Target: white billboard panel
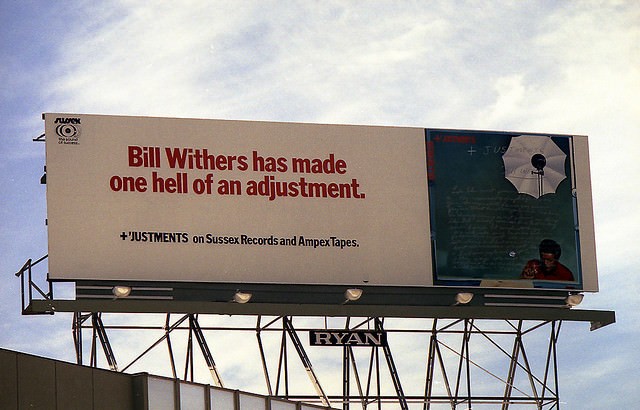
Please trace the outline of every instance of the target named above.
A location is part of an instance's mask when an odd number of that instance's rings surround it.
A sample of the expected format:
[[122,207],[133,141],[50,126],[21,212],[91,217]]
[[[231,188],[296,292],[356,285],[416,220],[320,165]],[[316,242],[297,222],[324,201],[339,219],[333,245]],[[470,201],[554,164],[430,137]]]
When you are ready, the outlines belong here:
[[[522,288],[597,290],[587,142],[585,137],[408,128],[64,114],[45,114],[50,278],[56,280],[104,280],[290,284],[413,286],[502,286]],[[538,245],[549,239],[561,245],[563,275],[545,271],[545,255],[538,255]]]
[[406,285],[427,286],[431,284],[424,129],[375,127],[61,114],[46,114],[48,213],[50,279],[121,279],[131,280],[276,283]]

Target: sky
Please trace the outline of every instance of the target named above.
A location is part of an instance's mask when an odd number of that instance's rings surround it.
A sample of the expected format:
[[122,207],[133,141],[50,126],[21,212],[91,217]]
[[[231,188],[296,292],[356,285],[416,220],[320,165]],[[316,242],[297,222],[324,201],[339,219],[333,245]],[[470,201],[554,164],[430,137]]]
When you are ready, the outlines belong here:
[[[640,369],[637,360],[640,314],[633,306],[634,295],[640,293],[640,275],[638,271],[640,214],[640,160],[640,4],[636,1],[366,1],[231,2],[227,1],[72,1],[0,0],[0,113],[4,124],[0,138],[0,270],[5,277],[0,286],[0,347],[70,361],[74,360],[70,315],[20,316],[20,283],[14,275],[29,257],[35,259],[47,254],[45,186],[39,183],[45,163],[44,143],[31,141],[43,133],[42,112],[59,112],[468,129],[588,135],[589,142],[600,293],[587,294],[580,308],[616,311],[616,323],[590,333],[587,323],[564,323],[560,339],[560,396],[563,409],[634,408]],[[225,374],[233,388],[251,388],[242,363],[229,363]],[[62,288],[59,294],[65,297],[70,290]],[[238,318],[239,323],[256,319]]]

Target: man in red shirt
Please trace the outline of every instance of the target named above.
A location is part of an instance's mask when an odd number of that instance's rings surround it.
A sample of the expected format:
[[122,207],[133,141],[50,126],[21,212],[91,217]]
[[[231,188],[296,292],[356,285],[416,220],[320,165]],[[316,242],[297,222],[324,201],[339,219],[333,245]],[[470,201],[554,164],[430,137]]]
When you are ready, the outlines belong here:
[[569,281],[575,281],[574,277],[570,270],[560,263],[559,260],[561,253],[561,248],[559,244],[553,240],[549,239],[544,239],[539,245],[540,260],[532,260],[527,263],[521,275],[521,279],[539,279],[546,280]]

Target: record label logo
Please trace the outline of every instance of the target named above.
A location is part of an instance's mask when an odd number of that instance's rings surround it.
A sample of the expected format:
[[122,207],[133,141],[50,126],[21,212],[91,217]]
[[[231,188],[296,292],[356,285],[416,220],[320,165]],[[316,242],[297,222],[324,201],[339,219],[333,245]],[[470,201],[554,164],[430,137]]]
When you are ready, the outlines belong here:
[[54,124],[56,124],[55,132],[58,137],[58,144],[70,144],[75,145],[79,144],[79,138],[81,134],[81,122],[80,118],[71,118],[59,117],[55,119]]

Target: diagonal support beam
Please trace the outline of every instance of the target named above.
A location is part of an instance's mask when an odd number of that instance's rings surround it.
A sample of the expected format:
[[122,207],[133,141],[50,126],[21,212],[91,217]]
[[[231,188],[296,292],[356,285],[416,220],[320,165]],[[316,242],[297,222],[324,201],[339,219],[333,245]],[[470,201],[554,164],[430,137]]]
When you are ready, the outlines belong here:
[[214,381],[215,385],[219,387],[224,387],[221,379],[216,367],[213,357],[207,344],[203,333],[196,316],[190,313],[189,318],[190,326],[193,331],[206,363],[210,371]]
[[[391,378],[395,389],[400,407],[403,410],[408,410],[408,404],[400,382],[397,370],[391,354],[391,351],[388,344],[383,346],[383,349],[390,373]],[[383,326],[382,320],[379,318],[375,318],[375,329],[378,331],[384,331]]]
[[105,355],[107,361],[110,369],[114,371],[118,371],[118,366],[105,330],[101,317],[101,313],[92,313],[92,324],[95,331],[99,339]]
[[175,329],[186,320],[188,319],[188,315],[184,315],[183,317],[174,323],[171,327],[167,328],[165,327],[165,334],[157,340],[149,347],[145,351],[139,355],[131,362],[124,368],[123,367],[122,372],[126,371],[130,367],[144,356],[150,351],[163,341],[169,337],[169,333]]
[[283,322],[283,327],[289,336],[307,372],[316,391],[324,406],[330,406],[328,398],[324,392],[314,371],[312,365],[296,332],[289,318],[285,316],[282,318]]

